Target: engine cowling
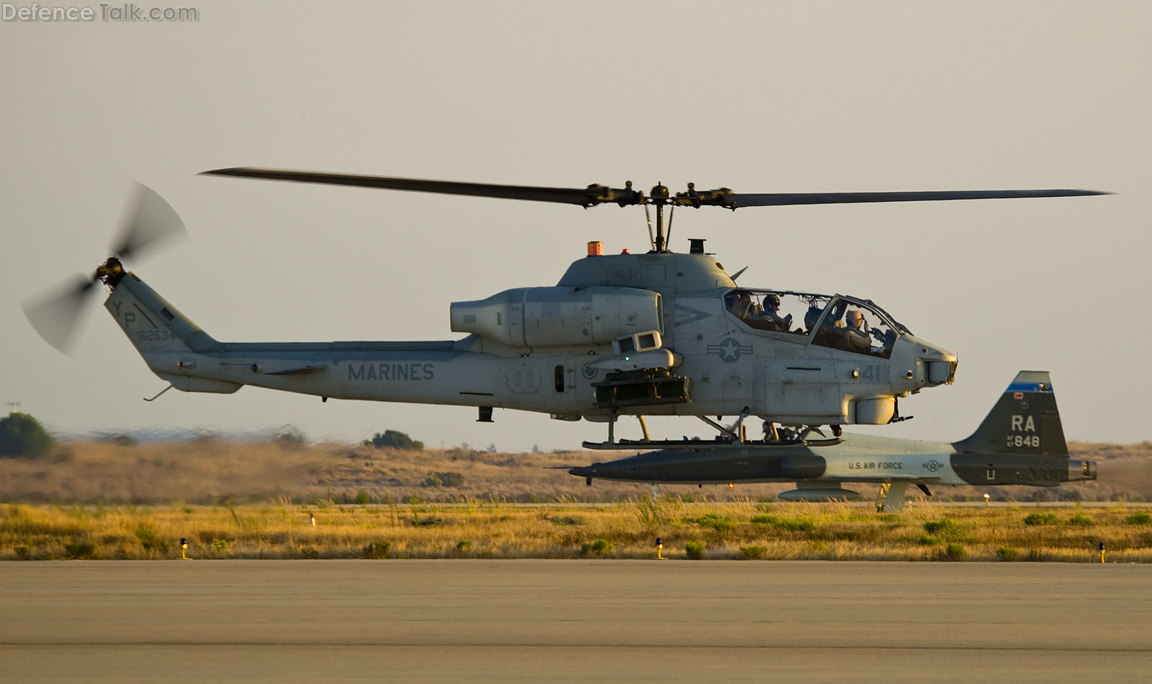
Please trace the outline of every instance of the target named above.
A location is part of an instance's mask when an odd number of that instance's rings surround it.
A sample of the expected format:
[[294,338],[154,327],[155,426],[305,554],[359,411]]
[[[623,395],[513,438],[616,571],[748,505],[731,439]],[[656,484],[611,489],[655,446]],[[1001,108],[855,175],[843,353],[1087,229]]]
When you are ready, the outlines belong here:
[[451,331],[472,333],[515,347],[553,347],[609,344],[617,337],[650,330],[663,331],[663,313],[660,293],[634,288],[610,287],[573,288],[561,287],[538,287],[507,290],[482,300],[451,303]]

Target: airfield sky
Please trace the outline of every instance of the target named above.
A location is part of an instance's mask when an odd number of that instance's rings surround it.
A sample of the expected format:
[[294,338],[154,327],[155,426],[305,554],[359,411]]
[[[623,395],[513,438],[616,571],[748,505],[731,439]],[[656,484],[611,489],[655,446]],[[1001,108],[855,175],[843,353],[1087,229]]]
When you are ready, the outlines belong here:
[[[921,337],[960,353],[956,383],[901,402],[913,421],[871,430],[894,436],[957,440],[970,434],[1018,369],[1050,369],[1069,439],[1130,442],[1152,439],[1148,420],[1152,310],[1147,301],[1152,203],[1152,4],[1146,2],[580,3],[222,3],[191,0],[167,6],[196,8],[198,22],[110,22],[95,3],[93,22],[0,21],[0,233],[5,257],[0,277],[0,397],[65,432],[147,428],[262,429],[292,423],[314,438],[360,439],[387,428],[401,429],[433,446],[466,443],[509,450],[573,448],[583,439],[603,439],[603,426],[498,410],[493,425],[477,424],[475,409],[331,401],[247,387],[230,396],[170,392],[151,404],[140,400],[164,388],[95,301],[71,358],[45,345],[24,319],[20,302],[105,258],[133,179],[153,187],[181,213],[192,238],[129,267],[210,334],[224,341],[450,339],[448,304],[522,286],[553,285],[590,240],[604,240],[606,252],[648,248],[642,208],[596,208],[196,176],[201,170],[244,165],[499,183],[581,187],[588,183],[720,187],[749,192],[1079,188],[1116,192],[1108,197],[686,211],[675,216],[671,247],[687,252],[687,237],[700,237],[743,285],[853,294],[875,300]],[[687,418],[655,421],[660,436],[706,434],[701,423]],[[640,436],[632,421],[620,433]]]

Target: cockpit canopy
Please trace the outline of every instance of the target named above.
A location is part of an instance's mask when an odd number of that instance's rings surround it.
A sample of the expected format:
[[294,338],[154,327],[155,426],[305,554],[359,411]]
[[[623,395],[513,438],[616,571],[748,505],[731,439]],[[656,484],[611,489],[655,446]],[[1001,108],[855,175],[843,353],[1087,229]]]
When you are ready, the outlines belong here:
[[900,334],[912,334],[907,329],[870,301],[841,295],[825,295],[784,291],[734,289],[725,294],[725,306],[730,313],[754,330],[784,333],[807,338],[811,344],[889,359],[894,342]]

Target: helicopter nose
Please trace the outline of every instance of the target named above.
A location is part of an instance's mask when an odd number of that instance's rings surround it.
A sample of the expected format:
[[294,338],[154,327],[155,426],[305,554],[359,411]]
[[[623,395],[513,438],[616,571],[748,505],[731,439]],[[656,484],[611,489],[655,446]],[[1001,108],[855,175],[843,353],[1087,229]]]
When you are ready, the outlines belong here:
[[956,355],[934,346],[925,344],[922,348],[918,363],[924,365],[925,369],[924,378],[927,386],[949,385],[953,383],[958,361]]
[[919,388],[951,384],[954,380],[957,363],[956,355],[926,341],[911,335],[905,335],[899,339],[893,353],[893,361],[900,359],[895,369],[913,386]]

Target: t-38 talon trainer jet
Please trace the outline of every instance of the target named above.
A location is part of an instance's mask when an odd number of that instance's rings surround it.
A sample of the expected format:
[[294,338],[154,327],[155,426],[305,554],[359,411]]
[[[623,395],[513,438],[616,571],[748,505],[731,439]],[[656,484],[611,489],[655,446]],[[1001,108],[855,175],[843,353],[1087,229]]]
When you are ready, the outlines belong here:
[[844,433],[837,438],[809,439],[809,435],[780,436],[762,441],[716,443],[691,441],[663,443],[667,448],[609,462],[570,469],[571,474],[586,478],[589,485],[596,479],[642,482],[656,484],[721,484],[794,481],[798,488],[781,493],[780,499],[813,501],[858,500],[861,495],[841,486],[859,483],[879,483],[878,509],[891,512],[902,507],[906,488],[914,483],[930,496],[929,485],[1025,485],[1051,487],[1067,482],[1097,479],[1096,463],[1069,457],[1049,373],[1044,371],[1020,371],[972,437],[954,443],[921,441]]
[[566,203],[586,207],[603,204],[655,206],[656,222],[649,221],[650,252],[604,256],[599,242],[590,243],[587,256],[574,262],[555,286],[516,288],[479,300],[451,304],[451,331],[470,334],[458,340],[252,343],[221,342],[209,335],[122,265],[122,261],[185,229],[174,210],[158,195],[141,185],[135,210],[110,256],[94,273],[24,309],[31,323],[46,340],[63,351],[71,340],[81,306],[100,281],[111,291],[105,307],[156,375],[184,392],[232,393],[246,385],[332,398],[479,407],[479,421],[490,422],[494,407],[546,413],[557,419],[608,422],[610,444],[617,415],[643,415],[755,416],[786,426],[830,426],[834,434],[842,424],[884,424],[900,420],[897,398],[953,381],[956,356],[918,337],[872,301],[849,296],[744,288],[694,239],[688,254],[669,251],[663,218],[667,206],[669,232],[675,207],[717,206],[730,208],[780,205],[1075,196],[1102,194],[1078,190],[972,191],[888,193],[742,194],[723,188],[674,194],[659,184],[647,195],[630,187],[543,188],[240,168],[207,172],[216,175]]

